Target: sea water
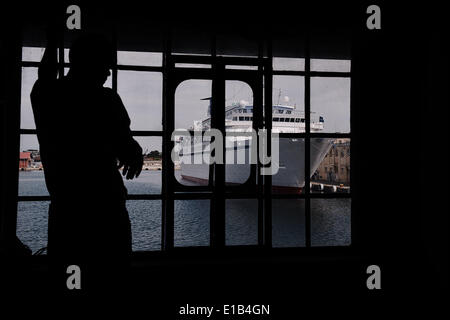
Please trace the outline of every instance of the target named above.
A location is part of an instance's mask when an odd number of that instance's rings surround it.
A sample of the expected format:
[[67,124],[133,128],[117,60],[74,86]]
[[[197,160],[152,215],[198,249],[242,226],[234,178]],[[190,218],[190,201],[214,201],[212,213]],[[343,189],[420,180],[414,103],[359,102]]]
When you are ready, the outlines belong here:
[[[342,246],[349,245],[351,241],[350,225],[351,211],[351,199],[311,199],[311,245],[316,246]],[[210,200],[176,200],[174,214],[174,245],[182,247],[189,246],[208,246],[210,237]],[[161,250],[162,200],[127,200],[127,207],[132,227],[133,251],[150,251]],[[305,246],[305,199],[273,199],[272,208],[272,234],[274,247],[300,247]],[[226,203],[226,244],[231,246],[236,245],[256,245],[258,237],[258,211],[256,199],[228,199]],[[18,205],[17,228],[17,236],[34,251],[47,246],[48,207],[50,201],[20,201]],[[124,180],[129,194],[161,194],[161,171],[150,170],[143,171],[136,180]],[[19,176],[19,196],[37,196],[48,195],[43,171],[20,171]],[[70,180],[70,169],[66,174]]]

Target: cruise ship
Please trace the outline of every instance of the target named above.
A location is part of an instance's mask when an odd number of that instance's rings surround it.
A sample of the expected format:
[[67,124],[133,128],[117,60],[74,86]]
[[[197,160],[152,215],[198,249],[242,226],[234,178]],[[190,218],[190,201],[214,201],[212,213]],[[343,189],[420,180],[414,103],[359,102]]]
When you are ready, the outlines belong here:
[[[305,183],[305,146],[304,139],[290,138],[279,138],[279,155],[278,172],[272,176],[273,193],[301,193]],[[250,156],[251,136],[230,136],[226,145],[225,163],[226,185],[235,185],[244,183],[250,177]],[[209,167],[208,163],[198,164],[192,160],[198,150],[204,150],[209,141],[197,141],[193,140],[187,141],[180,140],[181,147],[191,144],[185,151],[184,157],[190,161],[180,161],[181,177],[180,184],[190,184],[207,185],[209,180]],[[290,105],[273,105],[273,117],[272,129],[273,133],[300,133],[305,132],[305,114]],[[225,132],[251,132],[253,116],[253,106],[247,105],[243,102],[236,102],[226,108]],[[331,147],[334,139],[326,138],[313,138],[310,143],[310,177],[312,176]],[[195,121],[190,130],[209,130],[211,121],[209,106],[206,118],[202,121]],[[310,121],[310,129],[312,133],[322,131],[324,127],[324,117],[315,118],[312,113]],[[179,156],[184,156],[182,151]]]

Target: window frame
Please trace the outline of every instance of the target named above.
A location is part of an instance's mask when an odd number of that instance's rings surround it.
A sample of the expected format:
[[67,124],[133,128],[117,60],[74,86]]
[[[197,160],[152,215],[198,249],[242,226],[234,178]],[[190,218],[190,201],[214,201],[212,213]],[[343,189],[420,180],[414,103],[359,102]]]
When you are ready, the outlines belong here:
[[[305,48],[305,66],[303,71],[273,70],[272,40],[261,40],[258,59],[259,63],[259,69],[251,72],[263,72],[265,84],[265,113],[267,117],[266,128],[271,130],[272,124],[272,92],[273,77],[277,75],[291,75],[304,77],[304,107],[305,117],[300,119],[300,122],[305,123],[305,133],[280,133],[279,138],[294,138],[305,139],[305,173],[310,169],[310,149],[311,139],[318,138],[350,138],[348,149],[352,149],[352,87],[352,72],[340,72],[310,71],[311,63],[309,41],[307,37],[304,44]],[[162,200],[161,251],[173,250],[173,223],[174,207],[167,201],[191,199],[208,199],[200,192],[183,192],[169,195],[170,185],[170,159],[167,159],[167,150],[163,147],[168,144],[171,132],[167,131],[165,119],[173,115],[174,110],[170,110],[167,94],[170,73],[169,63],[174,57],[171,51],[171,38],[170,34],[164,38],[163,62],[161,66],[118,65],[116,60],[112,70],[112,89],[117,92],[117,78],[119,70],[162,73],[162,117],[163,125],[162,130],[144,130],[132,131],[132,135],[136,137],[161,137],[163,149],[162,170],[162,183],[161,194],[129,194],[127,200]],[[312,77],[327,77],[350,78],[350,131],[346,133],[323,133],[311,132],[310,120],[311,101],[311,81]],[[319,249],[311,245],[311,199],[324,199],[341,198],[352,199],[352,192],[346,193],[312,193],[310,189],[311,178],[305,174],[305,188],[301,194],[272,194],[271,185],[272,176],[267,177],[267,183],[260,190],[264,197],[258,198],[264,209],[263,215],[258,217],[258,247],[269,248],[273,250],[286,250],[272,247],[272,199],[305,199],[305,247],[287,248],[294,250],[302,250]],[[49,201],[51,196],[17,196],[18,202],[25,201]],[[215,41],[211,41],[214,45],[210,56],[195,56],[194,62],[202,63],[211,63],[211,58],[215,58]],[[70,63],[64,62],[64,51],[59,49],[59,74],[64,74],[64,68],[70,67]],[[250,194],[227,194],[226,199],[253,199]],[[353,217],[353,202],[351,202],[351,244],[345,248],[351,248],[353,243],[354,228]],[[36,134],[36,129],[19,128],[19,135]],[[21,67],[38,67],[40,62],[30,62],[21,60]],[[235,60],[245,65],[246,61],[251,61],[245,58],[236,58]],[[267,55],[263,54],[262,47],[266,48]],[[354,175],[350,169],[350,182]],[[353,156],[350,160],[350,168],[352,168]],[[178,59],[183,60],[182,54]],[[334,250],[339,247],[331,246]],[[354,187],[351,181],[349,186]],[[212,248],[217,248],[216,244]],[[221,247],[225,245],[217,245]]]

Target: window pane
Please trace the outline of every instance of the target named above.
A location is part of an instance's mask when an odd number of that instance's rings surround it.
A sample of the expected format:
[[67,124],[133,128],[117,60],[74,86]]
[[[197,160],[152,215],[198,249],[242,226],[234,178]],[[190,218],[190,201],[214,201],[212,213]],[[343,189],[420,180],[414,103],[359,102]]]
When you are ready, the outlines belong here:
[[[31,62],[39,62],[41,61],[45,51],[45,47],[22,47],[22,61]],[[64,49],[64,60],[65,62],[69,62],[69,49]],[[59,53],[58,51],[57,56],[58,62],[59,60]]]
[[346,133],[350,132],[350,78],[340,78],[312,77],[311,82],[311,132],[340,133]]
[[25,201],[26,202],[18,202],[17,222],[16,235],[23,243],[29,246],[33,253],[34,253],[38,250],[47,246],[48,215],[49,201],[33,201],[29,202]]
[[210,200],[175,200],[174,223],[174,245],[179,247],[192,246],[210,246]]
[[[161,175],[162,163],[162,137],[134,137],[143,149],[144,157],[144,164],[142,172],[138,178],[131,180],[126,180],[124,177],[124,182],[129,194],[160,194],[162,181]],[[35,196],[38,195],[49,195],[45,183],[43,167],[40,159],[39,146],[36,135],[24,135],[21,135],[19,170],[19,195]],[[70,179],[70,174],[67,178]]]
[[273,70],[280,71],[304,71],[305,65],[305,59],[301,58],[291,58],[273,57]]
[[70,49],[66,48],[64,50],[64,62],[70,63],[69,55]]
[[311,191],[317,193],[332,193],[337,192],[350,193],[350,139],[345,138],[335,139],[315,139],[311,139]]
[[211,87],[212,83],[211,80],[188,80],[183,82],[177,87],[175,97],[175,129],[196,130],[198,136],[181,136],[177,137],[177,147],[180,148],[179,159],[175,161],[175,175],[177,180],[184,185],[207,185],[209,180],[209,164],[203,159],[203,150],[202,139],[200,131],[209,129],[211,124],[210,121],[210,107]]
[[[305,144],[304,139],[290,138],[279,138],[279,165],[278,172],[272,176],[272,185],[274,193],[293,194],[297,194],[302,193],[305,183]],[[276,148],[273,144],[272,148]],[[276,149],[272,149],[274,153]]]
[[39,145],[36,135],[20,135],[20,151],[18,169],[19,167],[19,179],[18,183],[19,185],[18,192],[19,196],[42,196],[49,195],[47,189],[45,182],[44,173],[40,157]]
[[194,128],[195,125],[200,125],[199,122],[210,117],[210,103],[212,80],[187,80],[178,85],[176,90],[175,101],[175,128],[186,129]]
[[253,199],[228,199],[226,202],[226,245],[256,245],[258,241],[258,201]]
[[161,215],[162,209],[160,200],[133,200],[128,202],[126,204],[130,219],[132,232],[132,247],[133,251],[144,251],[161,250]]
[[128,65],[149,66],[162,66],[162,52],[147,52],[125,51],[117,51],[117,65]]
[[118,92],[128,112],[131,122],[131,130],[162,130],[162,74],[157,72],[125,71],[119,69],[117,82],[118,88]]
[[34,84],[37,79],[38,75],[38,69],[34,67],[22,67],[22,76],[21,99],[21,123],[20,127],[23,129],[36,129],[31,103],[30,95]]
[[336,72],[350,72],[351,70],[351,61],[349,60],[326,59],[325,59],[311,59],[311,71],[315,71]]
[[196,64],[180,63],[176,63],[175,66],[177,68],[202,68],[211,69],[211,64]]
[[226,65],[225,67],[226,69],[237,70],[258,70],[258,67],[256,66],[239,65]]
[[312,235],[311,244],[314,246],[347,246],[351,244],[351,199],[311,199],[311,229]]
[[[250,175],[250,152],[253,142],[251,136],[234,136],[229,133],[247,132],[251,133],[253,124],[253,92],[249,85],[242,81],[226,81],[225,85],[226,103],[225,117],[226,139],[225,141],[226,147],[225,161],[226,165],[225,171],[227,184],[241,184],[246,182]],[[238,117],[238,121],[233,120],[234,117]]]
[[128,194],[161,194],[162,178],[162,137],[133,137],[139,144],[143,150],[144,158],[144,164],[141,173],[137,179],[127,180],[124,176],[123,179],[124,183],[128,191]]
[[33,62],[40,62],[44,54],[45,50],[45,48],[41,47],[22,47],[22,61]]
[[272,241],[273,247],[300,247],[305,246],[305,211],[304,200],[298,199],[272,199]]
[[304,77],[296,76],[273,76],[273,95],[272,99],[273,105],[272,124],[274,132],[296,132],[294,133],[304,132],[305,122],[290,122],[290,119],[294,118],[304,118]]

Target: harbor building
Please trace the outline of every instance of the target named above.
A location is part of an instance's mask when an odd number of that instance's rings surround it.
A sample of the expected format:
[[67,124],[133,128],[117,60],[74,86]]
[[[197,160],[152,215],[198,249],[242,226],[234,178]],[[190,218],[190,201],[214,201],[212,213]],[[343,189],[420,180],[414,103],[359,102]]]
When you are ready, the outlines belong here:
[[311,180],[318,181],[333,184],[342,184],[346,186],[350,185],[350,143],[349,139],[336,139],[333,143],[329,151],[326,155],[313,176]]
[[19,169],[22,170],[29,168],[31,165],[32,161],[30,152],[20,152],[19,163]]

